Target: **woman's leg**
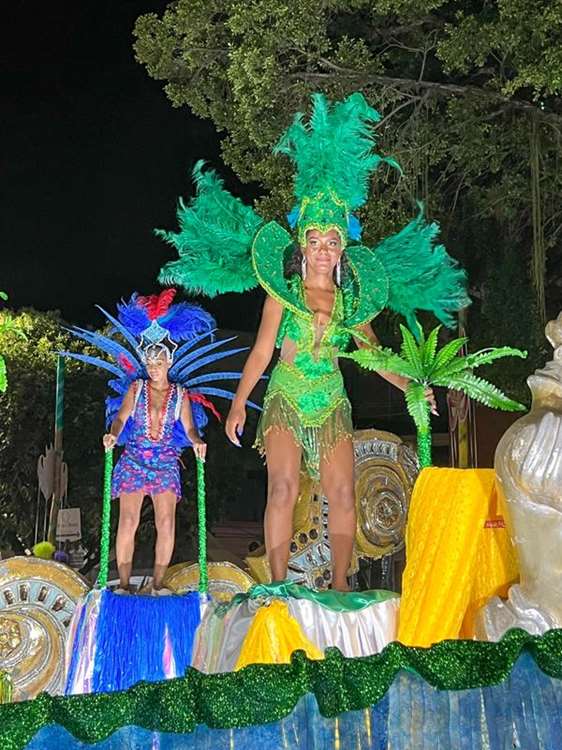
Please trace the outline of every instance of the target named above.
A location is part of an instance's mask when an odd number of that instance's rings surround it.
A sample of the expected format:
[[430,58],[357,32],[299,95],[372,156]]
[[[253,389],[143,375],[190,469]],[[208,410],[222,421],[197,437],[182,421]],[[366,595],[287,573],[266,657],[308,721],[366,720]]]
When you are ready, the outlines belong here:
[[162,582],[171,559],[175,543],[175,521],[177,498],[176,494],[170,491],[154,495],[153,500],[155,519],[156,539],[154,569],[152,587],[157,590],[162,587]]
[[320,472],[322,489],[328,500],[328,523],[332,560],[332,587],[339,591],[348,591],[347,575],[352,555],[356,529],[356,515],[354,485],[354,460],[352,440],[348,438],[340,441],[330,454],[329,459],[321,461]]
[[301,450],[289,432],[274,429],[269,431],[265,439],[265,448],[268,477],[268,487],[267,502],[264,519],[265,544],[273,581],[286,579],[290,542],[293,531],[293,512],[298,497],[301,456]]
[[121,589],[128,589],[133,562],[135,537],[139,522],[141,509],[144,496],[144,492],[125,493],[120,496],[119,503],[119,519],[116,540],[116,557]]

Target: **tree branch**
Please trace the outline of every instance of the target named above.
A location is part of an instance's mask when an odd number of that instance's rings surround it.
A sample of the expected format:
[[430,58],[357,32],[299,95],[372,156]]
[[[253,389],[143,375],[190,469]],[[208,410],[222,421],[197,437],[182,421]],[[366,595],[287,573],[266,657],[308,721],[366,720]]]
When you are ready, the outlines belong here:
[[[464,85],[395,77],[344,68],[339,66],[324,58],[320,58],[319,63],[325,67],[331,69],[335,73],[307,72],[307,80],[325,81],[333,78],[336,72],[339,78],[346,78],[350,81],[356,80],[362,84],[376,84],[382,86],[390,87],[403,93],[412,92],[426,92],[445,97],[459,96],[464,97],[472,96],[485,102],[500,104],[504,111],[513,110],[540,115],[542,120],[553,120],[559,123],[562,119],[562,114],[551,112],[546,112],[533,103],[517,99],[512,99],[496,92],[488,90],[469,84]],[[303,80],[303,74],[299,72],[289,75],[291,79]]]

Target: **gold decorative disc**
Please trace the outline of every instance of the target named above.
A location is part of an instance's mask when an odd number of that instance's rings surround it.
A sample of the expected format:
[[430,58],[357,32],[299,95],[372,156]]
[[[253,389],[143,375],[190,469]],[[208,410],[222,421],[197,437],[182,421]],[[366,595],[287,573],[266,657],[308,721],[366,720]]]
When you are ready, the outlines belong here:
[[[235,565],[229,562],[209,562],[208,567],[209,592],[217,601],[226,602],[230,601],[235,594],[246,592],[255,582],[248,574]],[[177,593],[184,593],[188,591],[197,591],[199,583],[199,567],[197,563],[181,563],[169,568],[163,583],[166,587]]]
[[62,692],[64,685],[64,673],[65,651],[68,627],[78,599],[86,594],[90,588],[89,584],[76,573],[65,565],[32,557],[13,557],[0,562],[0,669],[9,673],[14,684],[14,700],[24,700],[32,698],[44,691],[54,694]]

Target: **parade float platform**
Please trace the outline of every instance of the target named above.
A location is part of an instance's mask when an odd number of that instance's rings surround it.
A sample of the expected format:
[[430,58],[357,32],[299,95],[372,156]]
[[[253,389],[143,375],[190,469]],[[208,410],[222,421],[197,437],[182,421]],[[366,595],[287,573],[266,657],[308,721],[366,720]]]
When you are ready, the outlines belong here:
[[198,748],[212,750],[260,747],[264,749],[370,748],[380,750],[433,750],[437,748],[553,750],[562,746],[562,631],[552,631],[539,637],[514,629],[499,642],[446,641],[427,648],[413,648],[391,643],[378,655],[350,658],[331,648],[322,660],[309,659],[302,651],[294,653],[289,664],[255,664],[231,673],[204,674],[190,667],[184,677],[155,683],[141,683],[123,692],[61,697],[42,695],[30,701],[0,707],[0,747],[4,750],[16,750],[149,748]]
[[[64,683],[27,701],[21,690],[15,702],[0,706],[0,749],[5,750],[187,748],[323,749],[436,750],[562,749],[562,629],[535,635],[514,628],[495,642],[464,638],[476,606],[513,580],[512,557],[505,527],[488,521],[499,516],[493,471],[430,470],[418,478],[410,512],[411,533],[430,515],[434,516],[432,545],[420,545],[421,533],[404,576],[402,598],[390,591],[349,592],[317,591],[290,581],[256,585],[225,600],[192,590],[174,596],[120,595],[99,587],[79,596],[70,621]],[[58,563],[27,563],[37,588],[47,568]],[[456,509],[454,520],[448,510],[438,517],[423,505],[426,499],[439,508],[450,502]],[[57,616],[58,588],[44,594],[43,600]],[[6,584],[10,599],[18,598],[22,587],[16,576]],[[430,571],[439,576],[434,592],[427,584]],[[471,584],[459,586],[461,572]],[[431,623],[431,633],[425,627],[408,623]],[[434,609],[438,592],[440,617]]]

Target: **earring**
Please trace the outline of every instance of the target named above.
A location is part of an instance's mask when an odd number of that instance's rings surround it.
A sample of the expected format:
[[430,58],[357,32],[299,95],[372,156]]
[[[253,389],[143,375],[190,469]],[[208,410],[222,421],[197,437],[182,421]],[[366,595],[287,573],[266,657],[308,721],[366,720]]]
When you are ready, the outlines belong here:
[[301,263],[301,274],[303,281],[306,279],[307,266],[307,262],[305,257],[303,255]]
[[339,288],[341,285],[341,262],[339,259],[336,266],[336,283]]

